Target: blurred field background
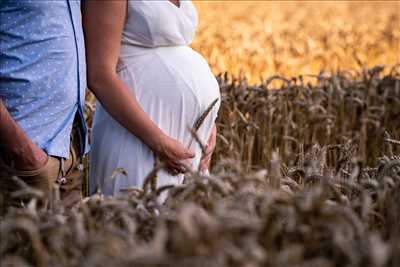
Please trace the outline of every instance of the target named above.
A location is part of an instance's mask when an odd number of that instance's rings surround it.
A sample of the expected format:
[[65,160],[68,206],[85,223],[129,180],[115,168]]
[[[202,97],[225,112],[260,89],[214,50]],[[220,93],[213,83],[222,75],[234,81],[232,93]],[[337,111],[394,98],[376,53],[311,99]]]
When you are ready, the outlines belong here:
[[[142,187],[127,188],[120,196],[110,198],[97,194],[85,199],[73,209],[66,209],[57,202],[49,211],[36,208],[37,195],[24,209],[10,211],[0,222],[0,265],[7,267],[76,267],[80,266],[207,267],[396,267],[400,266],[400,61],[400,2],[337,2],[307,1],[298,2],[280,1],[196,1],[200,18],[200,26],[193,47],[205,56],[217,77],[221,89],[222,103],[217,123],[218,135],[210,177],[188,172],[183,185],[157,187],[157,171],[149,173]],[[91,126],[95,104],[94,96],[88,92],[86,104],[86,118]],[[158,201],[158,196],[167,190],[170,196],[162,206]],[[17,194],[31,196],[33,191],[26,187]]]
[[382,1],[378,2],[362,1],[195,1],[199,15],[199,27],[197,35],[192,46],[206,57],[215,74],[227,71],[234,76],[246,77],[251,83],[256,83],[265,78],[272,75],[296,76],[302,74],[315,74],[323,70],[334,72],[339,69],[353,70],[358,69],[361,65],[370,67],[378,64],[393,65],[400,62],[400,1]]

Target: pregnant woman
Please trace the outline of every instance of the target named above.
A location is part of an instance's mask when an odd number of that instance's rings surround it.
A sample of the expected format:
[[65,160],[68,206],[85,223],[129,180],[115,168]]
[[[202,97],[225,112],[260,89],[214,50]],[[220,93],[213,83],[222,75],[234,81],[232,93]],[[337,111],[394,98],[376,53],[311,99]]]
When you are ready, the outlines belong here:
[[[191,142],[192,137],[188,127],[192,127],[198,118],[205,112],[212,102],[220,97],[218,84],[204,58],[188,46],[193,39],[197,25],[197,12],[191,1],[168,0],[158,1],[134,0],[136,1],[85,1],[83,8],[83,19],[86,42],[89,86],[99,100],[94,119],[89,186],[92,193],[98,190],[107,195],[114,195],[119,193],[121,189],[134,186],[138,187],[142,186],[144,179],[154,167],[156,156],[167,162],[168,169],[158,172],[158,185],[177,184],[183,182],[184,162],[196,170],[201,163],[202,157],[200,146],[195,142]],[[203,143],[212,143],[215,136],[215,122],[219,106],[219,100],[206,118],[197,132]],[[119,174],[112,178],[114,170],[122,167],[128,175]]]

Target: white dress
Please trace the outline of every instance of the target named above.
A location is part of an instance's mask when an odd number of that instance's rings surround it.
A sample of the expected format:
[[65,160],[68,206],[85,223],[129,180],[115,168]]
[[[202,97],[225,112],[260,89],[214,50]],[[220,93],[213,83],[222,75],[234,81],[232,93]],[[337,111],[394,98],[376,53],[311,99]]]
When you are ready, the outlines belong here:
[[[127,18],[123,33],[121,51],[117,70],[120,78],[129,88],[149,117],[169,136],[178,140],[183,144],[188,145],[192,137],[188,129],[216,98],[220,98],[219,86],[207,63],[203,57],[188,46],[193,39],[197,25],[197,13],[192,1],[181,1],[179,8],[168,0],[158,1],[135,0],[128,2]],[[141,187],[145,178],[154,166],[154,154],[146,145],[117,122],[97,103],[94,121],[90,162],[89,183],[90,192],[93,193],[99,190],[106,195],[114,195],[119,193],[122,188]],[[198,131],[199,136],[205,144],[210,134],[218,112],[220,100],[218,101]],[[163,170],[158,173],[158,186],[183,183],[183,175],[172,176]],[[190,149],[197,155],[192,163],[193,169],[197,169],[201,156],[201,149],[197,143],[193,142]],[[117,167],[124,169],[128,175],[119,174],[110,179]]]

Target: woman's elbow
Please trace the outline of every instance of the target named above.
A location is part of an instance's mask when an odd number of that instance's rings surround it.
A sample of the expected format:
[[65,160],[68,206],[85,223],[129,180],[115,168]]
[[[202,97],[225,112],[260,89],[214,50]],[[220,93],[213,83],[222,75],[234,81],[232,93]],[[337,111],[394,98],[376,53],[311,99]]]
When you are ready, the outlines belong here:
[[96,90],[94,89],[98,87],[99,86],[97,85],[102,83],[101,79],[102,75],[100,75],[97,73],[88,69],[87,74],[87,81],[88,87],[92,90]]
[[92,67],[88,66],[87,75],[87,79],[88,87],[93,91],[99,90],[99,88],[101,88],[108,84],[111,79],[112,81],[114,74],[115,76],[115,72],[111,71],[106,68]]

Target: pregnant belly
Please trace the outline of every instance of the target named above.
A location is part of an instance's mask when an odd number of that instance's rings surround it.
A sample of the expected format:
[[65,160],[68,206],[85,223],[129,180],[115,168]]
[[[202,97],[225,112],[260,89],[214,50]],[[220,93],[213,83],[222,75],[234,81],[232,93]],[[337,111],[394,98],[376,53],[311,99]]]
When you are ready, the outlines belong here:
[[211,102],[220,97],[218,84],[205,59],[197,52],[186,46],[147,48],[131,47],[123,47],[119,63],[120,75],[126,82],[141,103],[148,101],[155,101],[167,103],[182,101],[190,97],[194,97],[201,110],[206,109]]

